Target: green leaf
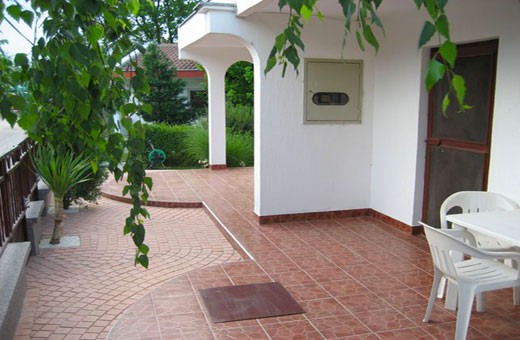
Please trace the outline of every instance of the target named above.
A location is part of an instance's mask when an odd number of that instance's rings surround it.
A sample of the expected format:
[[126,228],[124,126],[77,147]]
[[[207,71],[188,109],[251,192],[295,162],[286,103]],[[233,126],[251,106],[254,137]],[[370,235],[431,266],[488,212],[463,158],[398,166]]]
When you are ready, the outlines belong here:
[[96,161],[93,160],[90,162],[92,170],[95,173],[97,173],[98,169],[99,169],[98,164]]
[[151,177],[145,177],[143,181],[145,185],[146,185],[149,190],[152,190],[153,185],[153,181]]
[[379,48],[379,44],[370,27],[370,26],[367,25],[363,27],[363,36],[368,43],[375,48],[376,52],[376,54]]
[[17,95],[9,95],[8,98],[12,106],[18,110],[22,110],[25,108],[26,104],[26,100],[23,96]]
[[32,11],[28,10],[25,10],[20,13],[21,20],[22,19],[28,26],[32,26],[34,18],[34,14]]
[[371,9],[371,11],[372,21],[375,22],[378,27],[380,27],[384,35],[385,33],[383,25],[381,21],[377,15],[375,10],[373,9]]
[[127,234],[131,233],[132,227],[132,223],[128,224],[128,221],[127,224],[126,223],[123,229],[123,234],[125,235],[129,235]]
[[133,103],[126,103],[121,107],[121,111],[126,115],[128,115],[134,113],[136,110],[136,105]]
[[273,57],[269,58],[266,64],[266,67],[264,71],[264,75],[265,75],[273,69],[276,64],[276,57]]
[[287,0],[279,0],[278,3],[279,8],[280,10],[285,6],[288,4]]
[[300,59],[296,50],[294,46],[289,46],[285,51],[285,57],[286,55],[288,61],[292,64],[297,73],[298,73],[298,67],[300,63]]
[[435,22],[435,28],[436,26],[438,32],[447,39],[450,39],[449,26],[449,24],[446,16],[444,14],[440,16],[439,17]]
[[274,47],[277,48],[273,51],[275,52],[274,55],[272,50],[271,53],[270,57],[275,55],[276,51],[282,51],[283,49],[283,47],[287,39],[285,33],[283,32],[276,37]]
[[445,72],[445,68],[443,64],[438,61],[434,59],[431,59],[428,65],[428,69],[426,77],[426,86],[428,91],[430,91],[433,87],[439,80],[443,78]]
[[304,50],[304,45],[299,36],[289,27],[285,29],[284,33],[288,40],[290,44],[297,45],[300,49]]
[[448,40],[446,40],[441,46],[439,50],[439,52],[442,58],[448,63],[451,68],[454,68],[455,66],[456,59],[457,55],[457,50],[456,45],[452,42]]
[[147,113],[151,113],[153,108],[151,104],[147,103],[146,103],[142,106],[142,110]]
[[9,6],[6,8],[7,13],[13,18],[18,21],[20,18],[22,10],[22,7],[18,4],[14,4]]
[[305,5],[303,5],[300,12],[301,16],[307,21],[309,21],[312,15],[312,8],[310,8]]
[[362,51],[365,51],[365,48],[361,34],[358,29],[356,32],[356,38],[359,46]]
[[442,110],[443,114],[447,112],[448,106],[449,108],[450,102],[449,93],[446,93],[443,99],[442,104]]
[[323,20],[323,15],[321,11],[318,11],[317,14],[316,14],[320,22],[321,21]]
[[11,126],[13,126],[17,120],[17,115],[11,110],[11,106],[9,102],[6,100],[1,100],[0,103],[0,118],[5,119],[6,119]]
[[121,123],[124,128],[128,131],[132,130],[132,122],[130,118],[126,117],[125,117],[121,119]]
[[88,87],[90,83],[90,79],[91,79],[89,74],[85,72],[78,74],[76,78],[77,78],[78,82],[84,87]]
[[438,14],[438,10],[436,2],[438,0],[424,0],[424,3],[429,14],[432,19],[433,19],[437,18]]
[[141,255],[136,258],[136,265],[137,263],[139,264],[145,268],[148,268],[149,264],[149,260],[147,256],[145,255]]
[[26,54],[22,53],[19,53],[15,55],[14,61],[15,65],[19,67],[26,68],[29,66],[29,62]]
[[466,88],[465,81],[463,77],[455,74],[452,79],[451,84],[453,86],[459,106],[464,106],[464,101],[466,93]]
[[140,245],[143,243],[145,236],[145,230],[143,225],[139,224],[133,226],[133,235],[132,237],[134,241],[135,245],[139,246]]
[[345,28],[349,31],[351,30],[350,29],[352,18],[356,11],[356,6],[353,0],[345,0],[339,2],[342,7],[343,12],[345,19]]
[[424,24],[420,35],[418,47],[419,48],[423,47],[431,38],[436,31],[436,27],[429,21],[426,21]]
[[34,112],[27,112],[23,111],[22,115],[18,121],[18,125],[22,128],[27,131],[29,131],[34,128],[34,127],[38,121],[39,117],[38,113],[33,111]]
[[87,31],[87,38],[89,42],[90,43],[94,45],[97,44],[104,34],[104,30],[102,26],[98,24],[89,27]]
[[448,1],[449,0],[436,0],[437,2],[438,7],[443,10],[444,10],[445,7]]
[[424,0],[414,0],[414,1],[416,5],[418,10],[420,10],[421,6],[424,4]]
[[149,247],[146,245],[144,244],[142,244],[138,246],[138,247],[139,253],[140,251],[143,255],[147,255],[149,251]]
[[127,0],[128,6],[133,15],[135,16],[139,13],[140,3],[139,5],[139,0]]

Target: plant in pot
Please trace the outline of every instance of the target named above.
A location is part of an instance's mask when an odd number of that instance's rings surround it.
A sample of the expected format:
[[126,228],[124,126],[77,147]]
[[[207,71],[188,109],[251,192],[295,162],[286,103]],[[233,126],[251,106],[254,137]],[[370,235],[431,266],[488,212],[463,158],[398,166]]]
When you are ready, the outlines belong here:
[[76,155],[70,151],[63,153],[58,152],[48,145],[44,146],[40,145],[35,155],[31,158],[35,169],[39,176],[48,186],[53,193],[55,206],[54,207],[54,225],[52,237],[50,243],[53,244],[59,244],[64,227],[64,198],[68,191],[78,184],[90,180],[89,175],[92,171],[89,159],[82,154]]

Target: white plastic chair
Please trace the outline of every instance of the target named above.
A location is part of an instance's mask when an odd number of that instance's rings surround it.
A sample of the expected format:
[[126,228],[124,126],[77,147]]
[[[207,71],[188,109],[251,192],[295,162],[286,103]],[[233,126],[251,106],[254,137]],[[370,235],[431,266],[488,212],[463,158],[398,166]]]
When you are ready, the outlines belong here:
[[[520,274],[519,270],[506,265],[496,259],[510,259],[518,263],[520,259],[520,253],[487,251],[476,248],[464,242],[461,238],[467,236],[466,230],[440,229],[435,229],[421,222],[424,227],[424,231],[429,244],[434,266],[434,278],[429,300],[425,315],[424,322],[429,322],[439,285],[443,276],[456,286],[458,290],[458,305],[455,340],[462,340],[466,339],[473,302],[476,294],[488,291],[514,287],[520,287]],[[472,258],[456,262],[454,262],[452,252],[459,252]]]
[[[440,225],[443,230],[449,227],[446,217],[451,209],[458,207],[462,213],[474,213],[497,210],[509,210],[520,209],[518,204],[504,196],[497,193],[481,191],[461,191],[453,194],[446,198],[440,208]],[[512,251],[518,251],[518,248],[502,243],[501,241],[491,237],[474,232],[472,232],[474,238],[468,237],[469,243],[479,248],[483,248],[487,250]],[[444,278],[440,285],[437,297],[442,298],[444,294],[446,283]],[[485,310],[484,302],[479,299],[478,310],[481,311]]]
[[[497,193],[481,191],[462,191],[453,194],[446,198],[440,208],[440,222],[443,229],[448,228],[448,223],[446,217],[449,211],[455,207],[459,207],[462,211],[462,213],[475,213],[487,211],[502,210],[509,210],[520,209],[520,206],[515,202],[504,196]],[[480,248],[493,249],[499,249],[501,250],[510,246],[490,237],[472,232],[474,234],[476,241],[476,246]]]

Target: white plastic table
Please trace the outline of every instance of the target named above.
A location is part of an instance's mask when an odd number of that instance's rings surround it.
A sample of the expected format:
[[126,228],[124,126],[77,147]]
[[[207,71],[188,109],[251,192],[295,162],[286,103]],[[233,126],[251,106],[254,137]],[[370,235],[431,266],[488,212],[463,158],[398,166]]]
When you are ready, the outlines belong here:
[[[484,235],[493,237],[504,242],[512,246],[516,246],[520,247],[520,210],[510,210],[508,211],[500,210],[475,213],[455,214],[447,215],[447,220],[455,225],[462,227],[470,231],[475,231]],[[453,288],[448,287],[445,306],[448,309],[455,309],[456,305],[456,295]],[[520,289],[515,289],[514,298],[515,304],[520,303]]]
[[458,226],[481,233],[485,235],[494,237],[505,242],[510,245],[520,247],[520,210],[511,210],[507,211],[501,210],[477,213],[455,214],[447,215],[447,220]]

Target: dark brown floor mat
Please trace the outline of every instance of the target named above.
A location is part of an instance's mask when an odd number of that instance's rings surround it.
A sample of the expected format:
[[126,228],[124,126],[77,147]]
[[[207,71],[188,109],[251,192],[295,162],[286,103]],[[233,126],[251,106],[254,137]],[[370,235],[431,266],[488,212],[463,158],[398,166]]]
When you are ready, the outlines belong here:
[[219,287],[215,288],[201,289],[200,293],[212,320],[215,323],[280,316],[294,314],[305,313],[302,307],[298,304],[281,284],[277,282],[271,282],[269,283],[264,283]]

